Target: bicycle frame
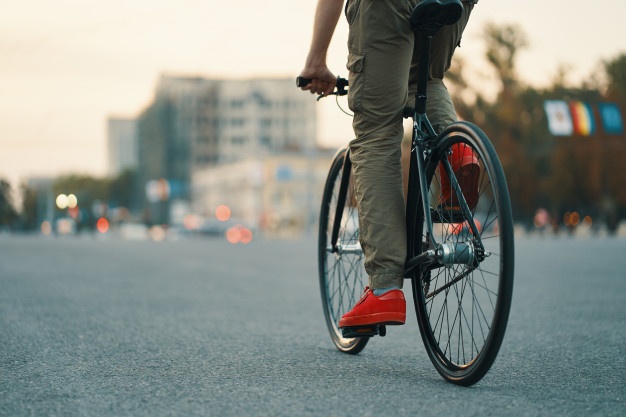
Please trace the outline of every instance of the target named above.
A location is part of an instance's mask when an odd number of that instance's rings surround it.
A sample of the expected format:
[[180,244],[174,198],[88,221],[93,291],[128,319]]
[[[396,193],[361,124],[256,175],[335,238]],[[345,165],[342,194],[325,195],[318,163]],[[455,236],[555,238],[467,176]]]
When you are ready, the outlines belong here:
[[347,192],[350,181],[351,170],[352,164],[350,160],[350,152],[348,147],[343,164],[341,181],[333,225],[331,239],[332,252],[336,254],[339,250],[337,244],[341,224],[341,220],[347,196]]
[[[421,248],[417,251],[413,251],[414,242],[407,241],[407,261],[405,265],[405,276],[410,276],[410,272],[416,267],[425,264],[440,266],[440,260],[444,258],[442,251],[447,250],[436,238],[434,233],[426,175],[426,160],[431,157],[439,138],[426,114],[428,71],[432,38],[440,26],[424,27],[420,33],[422,45],[415,102],[415,107],[412,112],[413,126],[409,180],[409,185],[407,199],[407,230],[411,230],[414,225],[417,201],[421,200],[429,248],[425,250]],[[466,201],[448,158],[442,158],[441,162],[458,199],[461,210],[474,236],[480,236],[472,214]],[[419,190],[415,190],[414,179],[411,173],[415,167],[418,172]],[[480,239],[474,239],[479,251],[484,253],[484,248]],[[407,239],[411,239],[411,233],[407,233]],[[411,259],[413,253],[420,253]],[[456,251],[460,248],[454,247],[452,251]]]

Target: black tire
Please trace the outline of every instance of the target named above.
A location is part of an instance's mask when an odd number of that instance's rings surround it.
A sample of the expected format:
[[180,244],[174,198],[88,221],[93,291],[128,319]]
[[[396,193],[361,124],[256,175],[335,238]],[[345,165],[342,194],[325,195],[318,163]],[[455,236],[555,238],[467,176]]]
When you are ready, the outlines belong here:
[[351,354],[358,354],[365,346],[370,338],[343,338],[338,323],[341,317],[354,306],[361,296],[364,288],[367,284],[367,277],[363,265],[363,255],[358,239],[358,219],[351,185],[349,186],[342,216],[338,242],[341,249],[334,254],[331,249],[331,236],[341,181],[346,149],[342,149],[334,157],[325,185],[320,213],[318,244],[319,279],[322,304],[328,330],[334,344],[340,351]]
[[[471,147],[480,164],[478,201],[472,212],[477,225],[480,240],[489,256],[476,265],[472,266],[457,264],[435,268],[418,268],[412,277],[413,294],[421,335],[428,354],[437,371],[447,380],[458,385],[468,386],[478,382],[489,370],[497,355],[505,333],[511,304],[514,274],[514,235],[512,214],[508,190],[504,173],[494,148],[484,133],[477,127],[469,123],[460,122],[452,125],[439,135],[437,149],[426,164],[426,173],[431,209],[435,223],[433,234],[438,243],[448,242],[452,243],[472,241],[474,234],[464,223],[449,223],[454,218],[440,199],[440,175],[437,168],[440,161],[446,158],[452,145],[460,143]],[[413,228],[413,244],[408,245],[414,256],[428,244],[421,201],[416,206],[416,222]]]

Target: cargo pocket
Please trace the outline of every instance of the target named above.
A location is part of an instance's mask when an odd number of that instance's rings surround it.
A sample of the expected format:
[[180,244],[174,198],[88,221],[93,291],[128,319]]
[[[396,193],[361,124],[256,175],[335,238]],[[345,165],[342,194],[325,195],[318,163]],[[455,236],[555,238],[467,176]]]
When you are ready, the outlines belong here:
[[362,108],[362,104],[361,104],[365,82],[363,68],[364,68],[365,54],[363,53],[351,52],[348,57],[347,68],[349,71],[348,105],[353,112],[360,112]]
[[344,11],[346,19],[349,25],[351,25],[354,21],[361,2],[361,0],[348,0],[346,3]]

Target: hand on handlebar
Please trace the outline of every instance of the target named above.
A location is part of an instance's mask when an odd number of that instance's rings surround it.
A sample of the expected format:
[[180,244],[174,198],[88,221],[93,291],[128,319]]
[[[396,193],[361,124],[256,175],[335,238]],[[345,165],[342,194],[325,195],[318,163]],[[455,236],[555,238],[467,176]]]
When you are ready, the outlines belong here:
[[300,74],[300,78],[309,80],[309,83],[298,86],[303,90],[308,91],[312,94],[316,94],[324,96],[329,95],[332,93],[336,84],[336,76],[324,65],[308,65]]
[[[348,80],[340,77],[335,77],[335,83],[331,89],[325,90],[319,95],[318,100],[325,97],[329,95],[333,95],[342,96],[347,94],[346,88],[348,85]],[[315,87],[315,83],[320,83],[320,80],[312,79],[300,76],[296,78],[296,86],[302,89],[302,90],[311,91],[312,94],[316,93],[319,90]],[[336,86],[336,92],[334,90]]]

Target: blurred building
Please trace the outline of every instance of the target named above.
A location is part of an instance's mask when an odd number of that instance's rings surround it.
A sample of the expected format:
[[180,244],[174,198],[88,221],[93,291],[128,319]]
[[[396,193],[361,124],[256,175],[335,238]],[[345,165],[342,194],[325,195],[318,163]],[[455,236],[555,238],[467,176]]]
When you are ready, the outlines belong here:
[[241,81],[233,80],[220,82],[218,106],[220,146],[218,150],[218,162],[230,162],[242,160],[250,156],[260,156],[288,150],[295,151],[309,151],[316,148],[316,106],[310,95],[304,94],[296,88],[293,79],[258,79]]
[[133,119],[114,117],[110,117],[107,121],[108,151],[108,167],[109,175],[115,176],[128,169],[134,170],[137,167],[138,157],[137,121]]
[[316,232],[317,224],[323,189],[334,151],[311,151],[307,152],[288,152],[245,159],[241,161],[196,171],[192,179],[192,211],[211,222],[215,220],[216,209],[223,205],[229,207],[233,222],[239,222],[270,235],[286,237]]
[[154,101],[142,112],[138,120],[138,160],[136,192],[138,199],[138,207],[143,211],[145,221],[155,223],[170,223],[173,205],[179,213],[185,212],[184,205],[191,205],[191,181],[195,172],[225,164],[287,151],[307,152],[316,148],[316,116],[315,101],[295,87],[292,79],[269,79],[223,80],[194,77],[169,76],[163,75],[157,85]]

